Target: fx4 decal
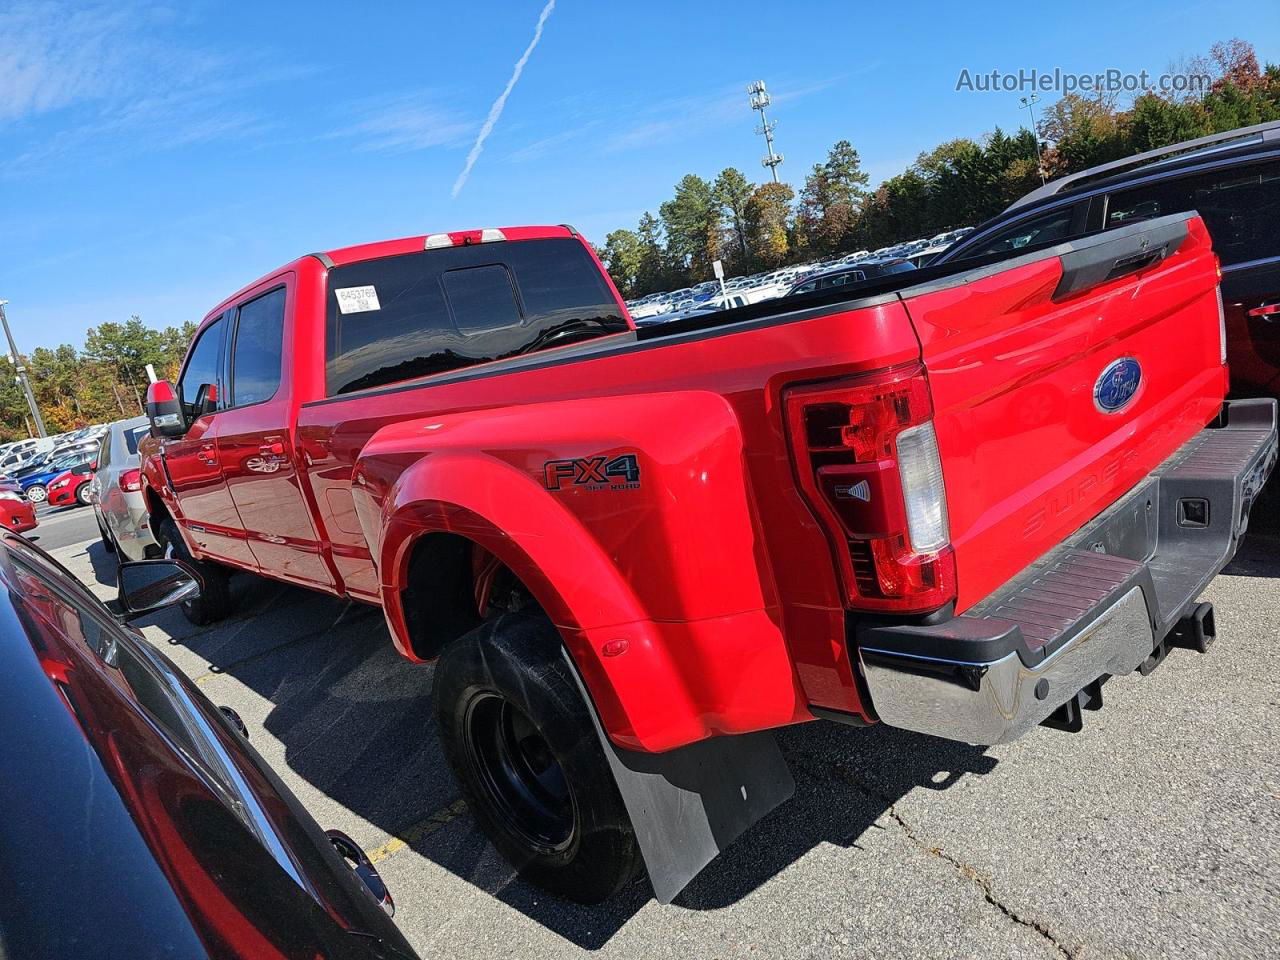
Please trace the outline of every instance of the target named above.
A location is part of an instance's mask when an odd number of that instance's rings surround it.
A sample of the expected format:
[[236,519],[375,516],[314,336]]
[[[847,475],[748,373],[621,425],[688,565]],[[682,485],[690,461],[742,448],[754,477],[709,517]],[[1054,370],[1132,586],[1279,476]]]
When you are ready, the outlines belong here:
[[592,490],[608,489],[613,490],[638,489],[640,485],[640,470],[637,456],[633,453],[611,457],[603,455],[580,458],[547,461],[544,465],[544,484],[548,490],[558,491],[567,486]]

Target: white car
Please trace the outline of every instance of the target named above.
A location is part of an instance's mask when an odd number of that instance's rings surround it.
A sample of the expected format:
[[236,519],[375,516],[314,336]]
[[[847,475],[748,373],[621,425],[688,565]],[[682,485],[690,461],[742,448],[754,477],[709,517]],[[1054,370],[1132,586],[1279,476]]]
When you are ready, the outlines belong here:
[[141,489],[141,476],[138,444],[149,432],[149,422],[145,415],[111,424],[101,440],[95,475],[90,484],[90,494],[103,544],[121,560],[140,560],[156,553],[158,546],[150,528],[148,513]]

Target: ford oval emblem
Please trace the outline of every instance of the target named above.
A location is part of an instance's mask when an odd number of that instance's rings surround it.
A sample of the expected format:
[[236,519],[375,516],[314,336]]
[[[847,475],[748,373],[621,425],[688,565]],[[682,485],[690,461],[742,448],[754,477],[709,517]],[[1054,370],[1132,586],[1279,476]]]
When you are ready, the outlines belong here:
[[1108,414],[1119,412],[1131,402],[1138,390],[1142,379],[1142,371],[1139,362],[1131,357],[1123,357],[1112,362],[1102,372],[1095,384],[1093,392],[1095,405],[1099,411]]

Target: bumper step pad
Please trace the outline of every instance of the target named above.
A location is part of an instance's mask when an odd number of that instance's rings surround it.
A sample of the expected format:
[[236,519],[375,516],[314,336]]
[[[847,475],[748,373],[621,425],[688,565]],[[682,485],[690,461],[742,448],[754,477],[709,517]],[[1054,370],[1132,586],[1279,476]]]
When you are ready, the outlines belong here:
[[1232,559],[1247,528],[1252,504],[1277,462],[1276,401],[1246,400],[1226,403],[1219,422],[1191,439],[1138,486],[1058,547],[959,617],[927,625],[855,624],[854,635],[873,705],[886,723],[972,743],[993,743],[1011,740],[1051,715],[1066,719],[1059,726],[1078,729],[1079,711],[1101,705],[1100,682],[1108,675],[1155,668],[1174,645],[1205,651],[1215,636],[1211,606],[1196,601],[1207,584]]

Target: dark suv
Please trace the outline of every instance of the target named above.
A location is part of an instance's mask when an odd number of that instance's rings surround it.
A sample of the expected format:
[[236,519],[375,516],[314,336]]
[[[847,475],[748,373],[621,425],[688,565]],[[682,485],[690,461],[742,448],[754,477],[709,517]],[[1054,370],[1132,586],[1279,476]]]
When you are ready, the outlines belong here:
[[1035,190],[943,252],[933,263],[1017,254],[1146,219],[1196,209],[1208,227],[1222,265],[1222,289],[1233,394],[1280,396],[1280,120],[1169,146],[1064,177]]

